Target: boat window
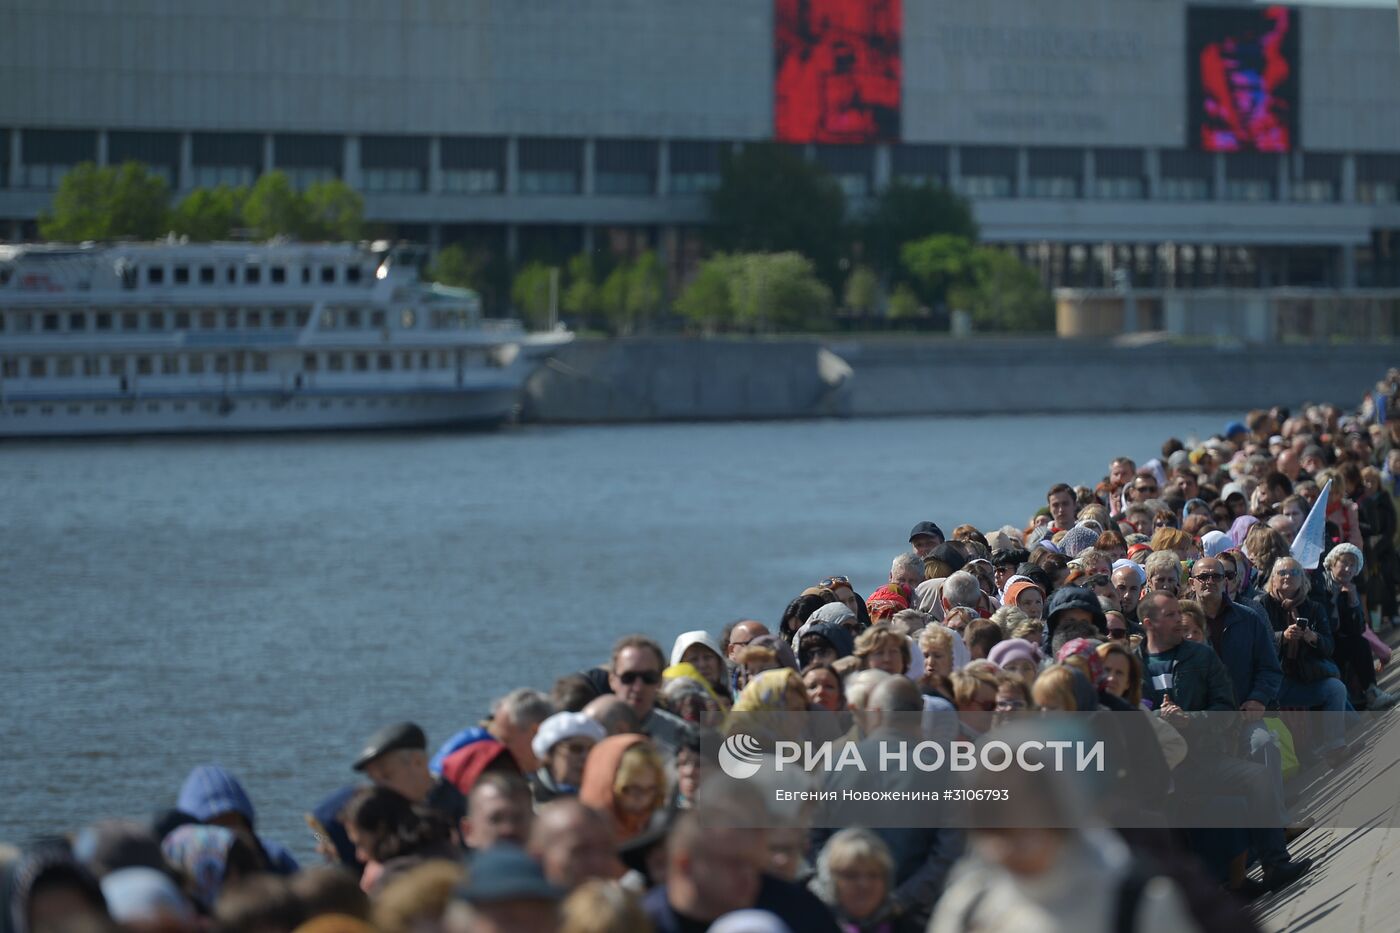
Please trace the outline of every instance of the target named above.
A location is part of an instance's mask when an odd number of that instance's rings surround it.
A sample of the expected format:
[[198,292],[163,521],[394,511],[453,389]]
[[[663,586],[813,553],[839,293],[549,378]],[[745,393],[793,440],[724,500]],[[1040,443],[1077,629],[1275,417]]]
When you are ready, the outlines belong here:
[[17,405],[12,408],[13,415],[22,416],[27,414],[28,410],[27,406]]
[[206,330],[214,330],[217,326],[217,316],[216,312],[210,311],[205,311],[200,313],[200,328]]
[[318,368],[319,359],[317,354],[313,353],[305,353],[303,359],[303,370],[307,372],[316,372]]
[[215,283],[215,277],[216,271],[214,266],[200,266],[199,275],[200,284],[211,285]]
[[183,401],[175,401],[173,404],[174,411],[179,412],[184,412],[186,409],[186,403]]
[[451,368],[452,364],[452,360],[449,351],[441,350],[438,353],[438,366],[441,368]]
[[401,311],[400,320],[400,326],[404,329],[411,329],[415,327],[416,323],[416,315],[413,309],[406,308]]
[[70,357],[58,357],[55,362],[55,377],[72,377],[75,371],[74,360]]
[[134,331],[139,329],[140,325],[139,315],[132,312],[122,314],[122,329],[126,331]]
[[20,314],[15,316],[16,328],[18,331],[25,332],[31,331],[34,326],[34,316],[31,314]]
[[174,355],[163,355],[161,362],[161,370],[162,374],[169,375],[179,374],[180,370],[180,360],[178,356]]
[[46,376],[46,360],[42,358],[30,358],[28,365],[28,375],[32,378],[41,378]]
[[191,324],[191,316],[189,312],[185,311],[175,312],[174,319],[174,328],[178,330],[188,329]]
[[204,356],[200,354],[195,354],[187,357],[187,372],[191,374],[201,374],[205,372],[205,365]]
[[429,351],[422,351],[420,355],[420,368],[425,369],[431,369],[431,355]]
[[369,365],[368,354],[360,353],[354,354],[354,369],[358,372],[368,371]]
[[286,267],[282,266],[274,266],[270,268],[270,282],[273,284],[284,284],[286,281]]
[[331,371],[343,371],[344,367],[344,362],[343,355],[339,353],[329,353],[327,356],[327,368]]
[[173,280],[175,284],[188,284],[190,280],[190,271],[188,266],[182,265],[175,265],[173,271]]
[[43,314],[42,324],[45,331],[56,331],[60,330],[60,317],[57,313]]
[[54,412],[54,405],[42,405],[39,410],[41,415],[52,415]]
[[361,325],[361,312],[356,309],[351,309],[346,311],[346,326],[350,328],[359,328]]
[[163,266],[149,266],[146,270],[147,283],[151,285],[163,284],[165,280],[165,270]]
[[68,324],[69,331],[81,331],[86,329],[87,323],[87,316],[81,312],[69,313]]
[[112,326],[112,314],[104,312],[98,312],[95,317],[95,325],[97,330],[110,330]]
[[260,266],[254,265],[250,265],[245,268],[245,284],[259,284],[261,281],[261,275],[262,271]]
[[153,371],[153,362],[151,358],[147,356],[138,356],[136,359],[136,371],[138,375],[151,375]]
[[336,270],[334,266],[323,266],[321,269],[320,279],[323,284],[333,284],[336,280]]
[[362,272],[360,267],[353,265],[346,267],[345,274],[347,283],[356,284],[360,282],[362,277]]
[[378,353],[377,367],[381,371],[393,370],[393,363],[392,354],[388,353]]
[[281,328],[286,326],[287,320],[287,312],[283,310],[275,310],[270,312],[269,319],[269,326],[275,328]]
[[99,357],[91,356],[83,357],[83,375],[91,377],[101,375],[101,361]]
[[66,407],[66,412],[71,415],[76,415],[81,413],[81,406],[77,404],[71,404]]
[[104,404],[99,404],[94,405],[94,413],[99,414],[106,414],[108,410],[108,406]]

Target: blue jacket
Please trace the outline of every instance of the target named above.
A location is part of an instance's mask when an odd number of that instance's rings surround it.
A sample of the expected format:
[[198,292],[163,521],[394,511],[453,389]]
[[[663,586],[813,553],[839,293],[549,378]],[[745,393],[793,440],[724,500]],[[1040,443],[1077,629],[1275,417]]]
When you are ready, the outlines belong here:
[[1275,701],[1283,678],[1272,629],[1263,616],[1251,607],[1231,602],[1228,597],[1224,597],[1220,617],[1225,624],[1219,639],[1211,645],[1229,672],[1237,701],[1241,704],[1252,699],[1269,707]]

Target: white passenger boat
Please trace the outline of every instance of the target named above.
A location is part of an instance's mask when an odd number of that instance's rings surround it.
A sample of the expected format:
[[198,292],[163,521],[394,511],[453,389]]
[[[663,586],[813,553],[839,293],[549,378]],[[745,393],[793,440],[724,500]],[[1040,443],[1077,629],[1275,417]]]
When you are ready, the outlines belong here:
[[387,428],[496,424],[514,415],[527,377],[544,356],[573,338],[566,330],[528,334],[518,322],[482,318],[478,297],[471,291],[421,283],[409,248],[377,245],[275,243],[188,244],[173,242],[76,246],[0,245],[0,437]]

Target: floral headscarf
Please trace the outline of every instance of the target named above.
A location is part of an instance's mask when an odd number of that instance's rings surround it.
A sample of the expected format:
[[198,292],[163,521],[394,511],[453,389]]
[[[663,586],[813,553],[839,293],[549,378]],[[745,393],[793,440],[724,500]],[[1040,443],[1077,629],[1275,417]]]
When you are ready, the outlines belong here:
[[880,587],[866,599],[866,606],[872,622],[878,622],[910,607],[913,596],[912,590],[903,584],[890,582]]
[[1094,643],[1088,639],[1082,638],[1076,638],[1065,643],[1056,654],[1056,662],[1063,664],[1069,658],[1078,658],[1083,660],[1088,679],[1096,690],[1101,689],[1105,680],[1102,658],[1096,652]]
[[180,869],[191,881],[193,888],[192,893],[204,908],[211,910],[217,900],[224,881],[229,851],[236,839],[235,834],[227,828],[211,825],[186,824],[177,828],[163,839],[161,849],[168,862]]

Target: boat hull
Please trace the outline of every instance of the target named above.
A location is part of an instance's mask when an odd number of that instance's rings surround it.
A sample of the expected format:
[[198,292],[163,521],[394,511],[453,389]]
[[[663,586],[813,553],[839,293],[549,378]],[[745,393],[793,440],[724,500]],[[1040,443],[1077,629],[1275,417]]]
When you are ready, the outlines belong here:
[[489,428],[514,418],[520,401],[518,388],[502,388],[465,392],[435,392],[302,394],[292,397],[274,394],[199,398],[147,398],[105,402],[91,400],[0,405],[0,438],[82,437],[167,434],[224,434],[464,427]]

